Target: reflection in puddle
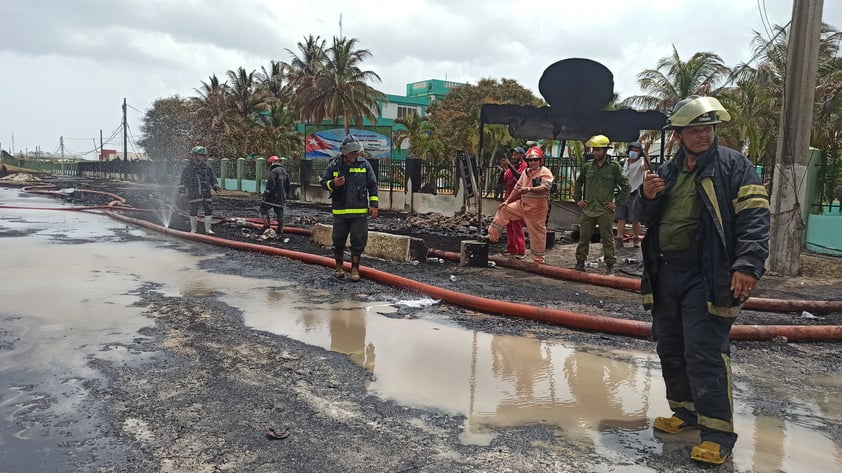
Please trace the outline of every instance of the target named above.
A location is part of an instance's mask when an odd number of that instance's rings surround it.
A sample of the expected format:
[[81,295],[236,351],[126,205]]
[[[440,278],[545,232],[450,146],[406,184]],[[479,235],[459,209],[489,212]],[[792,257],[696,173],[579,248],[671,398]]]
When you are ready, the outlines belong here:
[[[690,447],[699,441],[698,432],[671,438],[665,444],[653,437],[650,419],[669,412],[655,353],[613,351],[573,346],[526,337],[490,334],[462,329],[439,315],[422,312],[412,319],[383,317],[396,311],[396,305],[348,300],[338,304],[319,304],[319,297],[301,290],[289,291],[283,311],[260,303],[255,294],[265,290],[269,301],[275,289],[251,288],[247,296],[226,292],[225,301],[244,310],[246,323],[257,329],[282,334],[347,355],[357,364],[373,374],[368,391],[404,405],[436,409],[467,418],[460,439],[465,444],[488,445],[499,429],[543,424],[562,430],[565,442],[575,442],[594,449],[607,462],[636,463],[644,452],[659,452],[663,449],[682,448],[689,454]],[[837,471],[842,464],[842,451],[814,425],[804,425],[752,413],[752,408],[737,397],[735,425],[741,435],[734,457],[735,471],[775,472],[780,471]],[[825,399],[815,402],[793,399],[802,419],[838,418],[840,410]]]

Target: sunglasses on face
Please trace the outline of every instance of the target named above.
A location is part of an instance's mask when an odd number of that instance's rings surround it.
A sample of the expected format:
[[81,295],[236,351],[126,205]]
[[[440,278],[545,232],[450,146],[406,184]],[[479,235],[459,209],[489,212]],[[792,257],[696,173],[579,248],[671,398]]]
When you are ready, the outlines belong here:
[[540,160],[540,158],[525,158],[524,160],[527,162],[541,161]]

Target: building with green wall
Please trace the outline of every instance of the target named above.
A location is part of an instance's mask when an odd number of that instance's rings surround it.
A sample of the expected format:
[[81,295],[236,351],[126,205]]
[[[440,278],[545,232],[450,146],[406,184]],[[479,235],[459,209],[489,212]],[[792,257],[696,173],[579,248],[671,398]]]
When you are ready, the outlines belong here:
[[[377,113],[377,123],[373,124],[368,120],[363,121],[365,126],[386,126],[400,129],[402,125],[394,125],[395,120],[414,114],[426,116],[428,106],[436,101],[444,98],[453,88],[466,86],[465,83],[434,79],[406,84],[406,96],[390,94],[385,94],[386,100],[379,103]],[[408,143],[404,143],[403,149],[392,149],[392,159],[403,161],[406,157]],[[299,132],[304,133],[305,124],[300,123],[296,126]]]

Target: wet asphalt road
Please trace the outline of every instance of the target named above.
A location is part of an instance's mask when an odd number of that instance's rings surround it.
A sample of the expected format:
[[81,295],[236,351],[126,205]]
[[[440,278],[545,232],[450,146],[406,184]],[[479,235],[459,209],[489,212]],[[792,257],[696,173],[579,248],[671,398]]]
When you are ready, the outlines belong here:
[[[347,355],[246,326],[243,311],[224,302],[215,284],[195,283],[198,274],[246,275],[257,280],[294,280],[293,291],[320,289],[319,295],[334,304],[348,299],[399,300],[416,296],[366,281],[354,285],[333,281],[322,268],[164,238],[94,215],[75,213],[0,213],[3,295],[0,353],[2,433],[0,437],[0,471],[679,471],[698,471],[686,457],[693,438],[654,440],[645,415],[636,424],[604,422],[594,428],[597,438],[581,438],[549,421],[485,430],[494,434],[487,446],[464,442],[465,418],[442,409],[420,408],[373,395],[367,388],[377,380],[377,372],[358,365]],[[765,414],[751,421],[766,426],[740,442],[745,447],[723,471],[835,471],[840,464],[840,408],[838,398],[838,363],[802,361],[835,356],[833,344],[752,345],[736,346],[738,397],[747,411]],[[601,337],[523,321],[481,316],[454,308],[438,307],[431,311],[402,309],[391,317],[412,318],[443,314],[459,326],[485,333],[530,337],[610,352],[620,361],[628,350],[652,353],[652,342]],[[22,199],[24,203],[43,206],[48,199],[13,195],[0,188],[4,201]],[[268,440],[264,434],[268,427],[291,432],[285,440]],[[459,272],[459,279],[473,277],[470,272]],[[606,386],[591,386],[594,396]],[[757,455],[757,450],[772,450],[772,455]],[[795,441],[808,436],[812,444]],[[785,433],[769,437],[767,430]]]

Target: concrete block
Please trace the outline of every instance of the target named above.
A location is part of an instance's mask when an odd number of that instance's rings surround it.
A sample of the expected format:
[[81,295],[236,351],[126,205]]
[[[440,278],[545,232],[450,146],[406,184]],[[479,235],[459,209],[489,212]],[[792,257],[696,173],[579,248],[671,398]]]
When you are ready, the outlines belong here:
[[[367,246],[363,255],[381,258],[385,260],[398,262],[421,261],[426,257],[428,249],[422,239],[408,236],[369,231]],[[313,228],[311,239],[316,243],[328,247],[332,247],[332,225],[316,224]],[[350,247],[350,241],[346,239],[346,249]]]

